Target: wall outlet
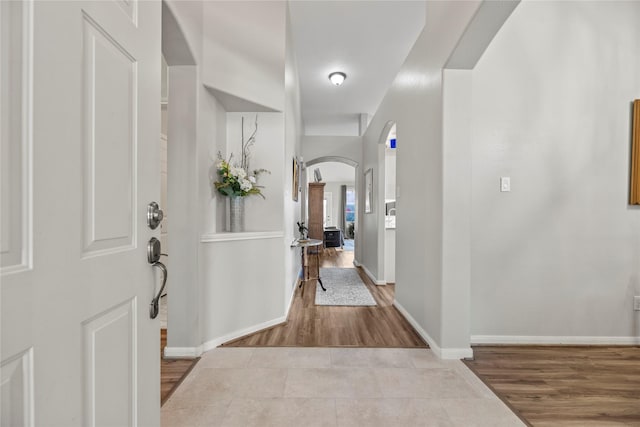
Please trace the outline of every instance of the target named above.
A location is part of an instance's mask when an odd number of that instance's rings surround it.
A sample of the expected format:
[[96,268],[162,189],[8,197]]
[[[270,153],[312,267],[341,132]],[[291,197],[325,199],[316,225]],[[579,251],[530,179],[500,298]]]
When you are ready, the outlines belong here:
[[640,311],[640,296],[634,296],[634,311]]

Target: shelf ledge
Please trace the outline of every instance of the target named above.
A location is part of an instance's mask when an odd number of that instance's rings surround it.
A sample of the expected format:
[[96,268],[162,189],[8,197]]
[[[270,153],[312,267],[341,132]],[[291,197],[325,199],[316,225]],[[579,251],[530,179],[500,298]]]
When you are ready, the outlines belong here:
[[250,232],[239,232],[233,233],[229,232],[219,233],[209,233],[201,236],[201,243],[212,243],[232,241],[254,240],[267,239],[283,238],[285,234],[281,231],[252,231]]

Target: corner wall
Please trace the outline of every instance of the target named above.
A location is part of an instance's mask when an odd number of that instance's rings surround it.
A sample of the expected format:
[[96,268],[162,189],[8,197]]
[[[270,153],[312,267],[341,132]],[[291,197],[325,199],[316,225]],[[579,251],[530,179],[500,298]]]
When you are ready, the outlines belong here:
[[[479,2],[427,2],[426,21],[425,27],[372,120],[363,138],[363,171],[374,168],[374,181],[379,174],[379,140],[384,127],[390,121],[395,121],[398,141],[397,155],[396,234],[396,304],[437,353],[444,357],[459,357],[461,353],[455,348],[451,352],[443,351],[442,273],[443,173],[443,67],[478,7]],[[372,214],[363,214],[362,228],[368,242],[376,241],[374,248],[364,253],[361,262],[376,275],[381,269],[381,258],[376,238],[383,211],[377,206]]]
[[[168,343],[165,356],[195,356],[223,342],[285,320],[299,268],[298,258],[290,246],[300,211],[299,205],[291,200],[291,157],[299,155],[301,122],[297,71],[287,28],[286,2],[269,3],[271,19],[261,21],[260,31],[274,30],[266,43],[270,46],[251,60],[266,66],[257,87],[227,80],[243,75],[237,62],[212,61],[217,51],[211,45],[219,47],[230,40],[252,50],[233,35],[243,29],[239,26],[226,32],[222,40],[218,30],[203,26],[203,16],[213,13],[235,22],[242,21],[244,5],[170,1],[167,5],[175,18],[173,27],[181,33],[176,40],[200,49],[189,58],[197,62],[183,68],[170,63],[169,141],[169,208],[172,218],[170,272],[173,284],[169,300]],[[246,199],[247,228],[255,232],[225,233],[226,201],[212,190],[212,181],[216,179],[214,165],[217,152],[239,154],[240,117],[245,116],[245,129],[253,130],[254,107],[259,109],[259,127],[251,167],[271,169],[271,175],[261,176],[259,183],[265,186],[266,201],[256,197]]]

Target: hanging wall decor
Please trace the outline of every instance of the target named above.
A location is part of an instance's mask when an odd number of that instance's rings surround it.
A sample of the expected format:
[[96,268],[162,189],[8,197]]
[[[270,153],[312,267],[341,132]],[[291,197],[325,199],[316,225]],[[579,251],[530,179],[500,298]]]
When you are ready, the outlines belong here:
[[369,168],[364,174],[365,180],[365,213],[373,213],[373,169]]
[[640,205],[640,99],[634,101],[633,116],[632,147],[631,169],[630,186],[630,204],[635,205]]
[[298,202],[299,184],[300,166],[297,158],[293,156],[292,170],[293,168],[292,185],[292,200]]

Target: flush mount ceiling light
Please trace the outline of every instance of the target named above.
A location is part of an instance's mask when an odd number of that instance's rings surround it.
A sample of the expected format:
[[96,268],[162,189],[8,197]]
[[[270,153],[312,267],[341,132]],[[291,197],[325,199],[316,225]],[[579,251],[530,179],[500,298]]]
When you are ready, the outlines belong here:
[[341,72],[331,72],[328,77],[329,79],[334,85],[339,86],[343,83],[346,78],[347,77],[345,73]]

